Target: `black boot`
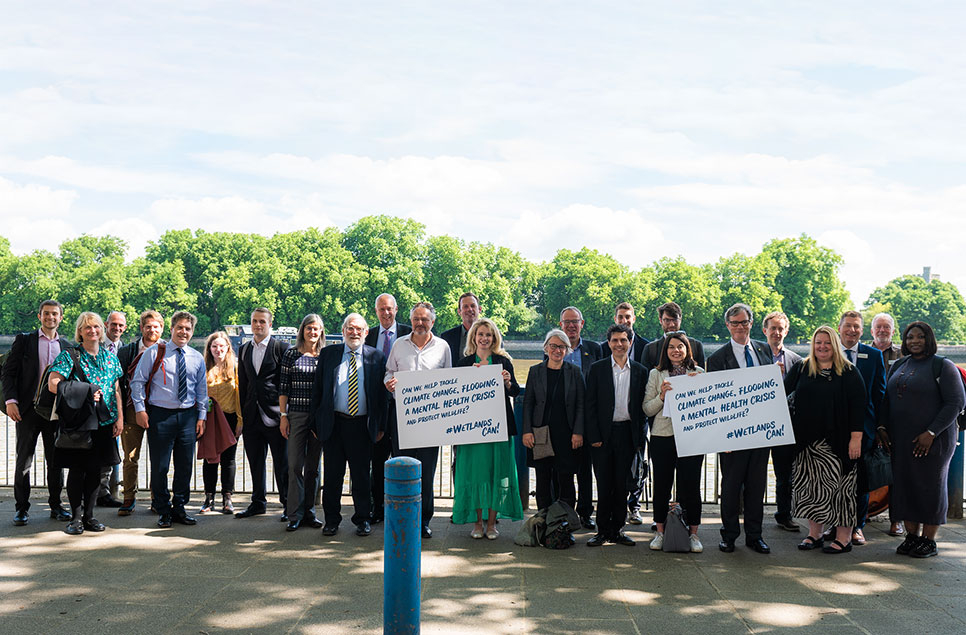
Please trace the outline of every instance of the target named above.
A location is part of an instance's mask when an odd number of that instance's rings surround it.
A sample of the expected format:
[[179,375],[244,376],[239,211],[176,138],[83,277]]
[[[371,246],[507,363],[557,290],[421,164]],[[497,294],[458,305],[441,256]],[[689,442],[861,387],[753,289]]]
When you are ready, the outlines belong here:
[[206,493],[203,505],[201,506],[200,513],[212,512],[213,509],[215,493]]
[[72,508],[72,517],[70,521],[64,529],[65,533],[72,535],[81,535],[84,531],[84,527],[83,512],[82,508]]
[[232,502],[232,493],[228,492],[229,493],[223,493],[223,504],[222,513],[227,514],[234,514],[234,508]]

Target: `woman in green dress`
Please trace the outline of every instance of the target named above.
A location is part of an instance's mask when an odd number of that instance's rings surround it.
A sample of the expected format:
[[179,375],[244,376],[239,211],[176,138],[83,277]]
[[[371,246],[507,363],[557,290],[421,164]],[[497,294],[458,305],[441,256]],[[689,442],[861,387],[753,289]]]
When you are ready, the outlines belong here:
[[[482,366],[492,364],[502,365],[508,437],[506,441],[462,445],[456,447],[453,522],[458,524],[475,523],[470,536],[475,539],[485,537],[493,541],[500,535],[495,525],[497,518],[522,520],[523,512],[512,442],[516,430],[511,399],[519,394],[520,388],[515,378],[510,357],[502,347],[502,336],[495,323],[487,318],[480,318],[471,327],[467,335],[466,356],[458,360],[457,366]],[[485,531],[483,525],[483,509],[487,511]]]

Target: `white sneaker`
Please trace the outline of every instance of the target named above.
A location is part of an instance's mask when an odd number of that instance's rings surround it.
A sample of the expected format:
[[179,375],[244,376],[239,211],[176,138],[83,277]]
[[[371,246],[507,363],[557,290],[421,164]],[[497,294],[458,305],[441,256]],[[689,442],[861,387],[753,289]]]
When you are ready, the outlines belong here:
[[651,550],[662,550],[663,546],[664,537],[663,533],[658,533],[652,540],[649,546]]
[[691,553],[703,553],[703,546],[696,534],[690,534],[690,549]]
[[639,510],[630,510],[627,515],[627,523],[637,525],[643,524],[643,519],[640,514]]

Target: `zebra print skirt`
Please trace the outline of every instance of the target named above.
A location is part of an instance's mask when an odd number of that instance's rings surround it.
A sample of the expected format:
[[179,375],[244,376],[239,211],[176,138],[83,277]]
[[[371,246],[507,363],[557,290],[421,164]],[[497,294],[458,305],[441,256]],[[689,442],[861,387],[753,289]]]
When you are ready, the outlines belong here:
[[808,445],[800,452],[794,462],[792,475],[794,516],[821,524],[826,527],[841,526],[853,527],[856,523],[857,465],[853,465],[852,469],[847,473],[843,473],[842,462],[834,453],[826,441],[820,440]]

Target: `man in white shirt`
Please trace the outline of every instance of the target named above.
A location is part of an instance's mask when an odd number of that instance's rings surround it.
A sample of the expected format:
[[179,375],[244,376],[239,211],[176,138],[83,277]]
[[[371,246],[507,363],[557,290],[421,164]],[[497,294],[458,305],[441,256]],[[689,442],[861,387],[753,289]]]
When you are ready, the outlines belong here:
[[[436,318],[435,308],[428,302],[420,302],[413,306],[410,315],[413,330],[411,334],[400,338],[393,347],[386,364],[385,386],[394,395],[397,381],[394,376],[396,372],[426,370],[452,367],[450,347],[445,341],[431,332]],[[431,538],[432,532],[429,524],[434,514],[433,484],[438,458],[439,447],[407,449],[402,450],[398,449],[398,437],[394,431],[394,455],[399,456],[408,456],[419,460],[422,465],[422,538]]]

